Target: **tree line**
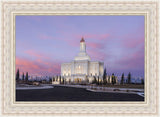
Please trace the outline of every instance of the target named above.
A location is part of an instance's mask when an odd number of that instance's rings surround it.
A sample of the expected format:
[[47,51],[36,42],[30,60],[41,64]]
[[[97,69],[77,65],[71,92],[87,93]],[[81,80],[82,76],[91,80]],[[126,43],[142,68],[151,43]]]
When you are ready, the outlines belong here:
[[[92,82],[93,84],[102,85],[103,84],[104,85],[108,84],[106,77],[107,76],[106,67],[104,70],[103,76],[103,80],[101,81],[98,75],[98,79],[96,79],[95,75],[94,78]],[[22,78],[23,79],[20,79],[20,74],[19,69],[17,69],[16,76],[16,81],[19,82],[21,80],[27,82],[29,81],[28,78],[29,78],[28,73],[27,71],[25,76],[23,71]],[[127,77],[127,78],[126,82],[124,78],[124,73],[122,73],[121,79],[120,82],[121,86],[122,85],[126,83],[127,84],[131,84],[131,74],[130,71]],[[113,72],[111,78],[111,83],[112,85],[116,84],[116,77]],[[60,75],[60,84],[64,84],[65,80],[63,77],[62,79]],[[144,80],[142,78],[141,80],[141,84],[144,84]],[[49,78],[50,83],[52,80],[52,78]],[[53,81],[55,81],[55,79],[53,76]]]
[[[23,81],[28,82],[28,73],[27,71],[25,76],[23,71],[22,80]],[[19,82],[20,80],[20,75],[19,68],[16,73],[16,81]]]
[[[126,83],[129,84],[131,84],[131,73],[129,71],[129,74],[128,74]],[[124,73],[122,73],[120,84],[124,84],[125,83],[124,78]]]
[[[106,68],[104,69],[103,78],[103,84],[106,85],[108,83],[106,78],[107,74],[106,72]],[[116,82],[116,75],[115,77],[114,73],[112,73],[111,79],[111,83],[113,86]],[[131,74],[129,71],[129,74],[128,74],[126,83],[129,84],[131,84]],[[120,84],[124,84],[125,83],[124,79],[125,81],[124,77],[124,73],[122,73]],[[96,83],[99,84],[99,83],[100,82]],[[99,81],[99,80],[98,79],[98,81]]]

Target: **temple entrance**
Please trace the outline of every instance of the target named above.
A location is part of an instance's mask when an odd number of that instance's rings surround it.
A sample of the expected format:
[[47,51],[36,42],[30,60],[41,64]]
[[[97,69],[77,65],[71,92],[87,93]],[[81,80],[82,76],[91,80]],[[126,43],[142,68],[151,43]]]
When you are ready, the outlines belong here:
[[81,83],[81,78],[75,78],[75,83]]

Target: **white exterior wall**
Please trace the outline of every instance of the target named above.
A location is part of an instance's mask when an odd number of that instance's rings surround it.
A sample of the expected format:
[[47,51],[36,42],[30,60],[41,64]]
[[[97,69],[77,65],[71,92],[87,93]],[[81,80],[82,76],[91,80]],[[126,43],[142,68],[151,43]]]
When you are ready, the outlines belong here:
[[91,76],[92,73],[92,76],[102,76],[103,74],[104,67],[103,69],[104,63],[99,62],[95,61],[96,62],[84,61],[72,61],[74,62],[67,63],[63,63],[61,66],[61,75],[64,76],[79,75],[84,75]]
[[93,74],[91,75],[94,76],[102,76],[103,74],[104,67],[103,69],[103,67],[104,65],[105,64],[97,61],[93,62],[90,62],[89,67],[89,75]]
[[72,62],[74,64],[71,66],[75,66],[71,68],[73,68],[72,71],[73,75],[77,74],[81,74],[88,75],[88,61],[76,61]]
[[99,76],[103,76],[104,68],[104,63],[102,62],[100,62],[99,67]]
[[70,76],[71,74],[71,63],[63,63],[61,66],[61,75],[64,76]]

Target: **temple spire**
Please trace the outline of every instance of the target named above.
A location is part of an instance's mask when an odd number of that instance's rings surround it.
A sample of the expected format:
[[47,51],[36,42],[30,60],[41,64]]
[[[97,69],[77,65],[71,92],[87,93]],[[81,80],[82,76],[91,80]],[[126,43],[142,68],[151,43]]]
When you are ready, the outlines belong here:
[[84,38],[82,37],[80,41],[80,50],[78,54],[78,56],[76,56],[74,60],[90,60],[90,58],[86,52],[86,46]]
[[82,37],[80,42],[85,42],[84,38]]

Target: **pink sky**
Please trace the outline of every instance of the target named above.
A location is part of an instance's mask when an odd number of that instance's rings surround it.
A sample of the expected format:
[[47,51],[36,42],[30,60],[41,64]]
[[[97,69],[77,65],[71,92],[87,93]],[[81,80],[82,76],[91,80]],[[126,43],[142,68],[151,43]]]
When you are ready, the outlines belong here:
[[81,37],[83,36],[85,40],[87,47],[87,52],[93,61],[96,60],[104,62],[108,74],[114,73],[120,75],[124,72],[126,76],[130,72],[134,77],[144,76],[144,16],[16,16],[16,69],[19,68],[21,73],[24,72],[29,72],[29,74],[47,75],[51,75],[60,74],[60,67],[63,62],[68,62],[72,61],[79,51],[79,46]]

